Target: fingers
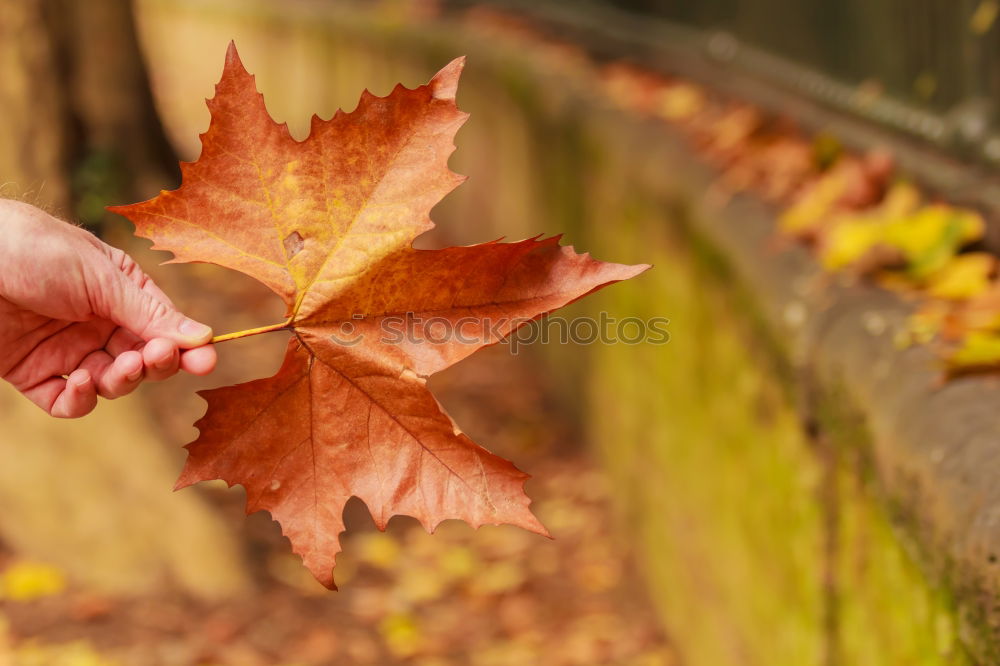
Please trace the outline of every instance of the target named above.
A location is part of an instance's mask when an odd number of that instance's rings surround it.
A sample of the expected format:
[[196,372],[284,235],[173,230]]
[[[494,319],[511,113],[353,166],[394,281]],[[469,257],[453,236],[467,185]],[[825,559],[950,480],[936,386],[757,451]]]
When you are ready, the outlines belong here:
[[172,301],[155,283],[152,279],[143,274],[144,281],[140,282],[141,289],[150,295],[155,299],[160,301],[171,307],[175,307]]
[[146,379],[153,381],[161,381],[172,376],[181,370],[194,375],[203,376],[211,373],[215,368],[217,361],[217,355],[213,346],[209,345],[189,350],[180,350],[167,339],[155,339],[146,344],[143,350],[143,357],[146,370]]
[[[97,381],[99,394],[107,398],[118,398],[131,392],[143,381],[163,381],[175,375],[182,368],[182,353],[173,342],[164,338],[156,338],[146,343],[141,343],[138,350],[126,346],[131,344],[130,335],[115,336],[109,342],[107,351],[93,352],[80,366],[90,371]],[[215,353],[212,348],[200,348],[190,366],[201,374],[206,374],[214,369]]]
[[214,348],[206,345],[212,338],[212,329],[181,314],[167,297],[128,256],[95,240],[98,247],[105,250],[104,258],[83,262],[87,269],[77,282],[85,284],[87,309],[77,308],[70,317],[61,317],[71,323],[37,344],[5,378],[43,409],[55,417],[72,418],[83,416],[95,408],[98,397],[117,398],[129,394],[144,380],[159,381],[171,377],[181,369],[196,375],[208,374],[214,369],[217,359]]
[[180,353],[176,345],[170,340],[163,338],[157,338],[147,342],[142,351],[142,359],[145,367],[146,379],[152,381],[162,381],[176,374],[180,366]]
[[123,354],[114,359],[102,376],[97,379],[98,391],[102,397],[112,399],[128,395],[137,388],[142,381],[144,372],[142,355],[138,352],[131,351]]
[[161,381],[170,377],[180,369],[190,374],[201,376],[209,374],[214,371],[217,361],[217,356],[214,346],[208,345],[188,350],[180,349],[171,341],[164,338],[155,339],[147,342],[124,329],[119,329],[111,337],[105,348],[112,355],[119,355],[131,350],[142,351],[146,380]]
[[87,355],[67,378],[52,377],[29,389],[22,389],[23,394],[52,416],[60,418],[79,418],[91,412],[97,404],[98,396],[112,400],[130,394],[145,380],[161,381],[172,376],[182,369],[190,374],[205,375],[213,371],[218,360],[214,347],[208,346],[182,351],[170,340],[158,338],[145,343],[141,350],[127,349],[122,346],[133,344],[128,335],[112,337],[119,355],[113,356],[105,350],[97,350]]
[[[145,343],[135,341],[139,339],[126,332],[121,335],[117,334],[113,335],[106,348],[110,354],[119,354],[119,358],[125,355],[139,353],[141,357],[142,379],[150,381],[162,381],[174,375],[180,370],[199,376],[207,375],[214,370],[217,360],[215,348],[209,345],[189,350],[181,350],[170,340],[163,338],[157,338]],[[108,395],[104,397],[120,397]]]
[[111,262],[107,267],[108,272],[102,275],[91,298],[95,314],[109,319],[144,339],[165,338],[181,348],[188,349],[204,345],[212,338],[210,327],[190,319],[177,311],[163,293],[139,270],[131,259],[123,255],[121,266],[116,268]]
[[214,346],[210,345],[184,351],[181,355],[181,369],[193,375],[202,376],[210,374],[215,368],[217,361],[217,355]]
[[142,353],[134,351],[128,351],[116,357],[112,357],[102,349],[89,354],[80,364],[80,368],[89,372],[96,385],[98,394],[102,397],[112,399],[124,396],[132,392],[142,382],[144,370]]
[[65,381],[65,387],[52,404],[50,415],[59,418],[79,418],[91,412],[96,407],[97,401],[96,385],[89,373],[85,370],[80,369],[73,372]]
[[124,328],[117,326],[103,347],[111,356],[116,357],[128,351],[141,351],[146,343],[143,339]]
[[79,369],[70,374],[68,378],[54,377],[34,387],[23,392],[25,396],[51,415],[58,418],[79,418],[91,412],[97,404],[97,393],[95,383],[87,370]]

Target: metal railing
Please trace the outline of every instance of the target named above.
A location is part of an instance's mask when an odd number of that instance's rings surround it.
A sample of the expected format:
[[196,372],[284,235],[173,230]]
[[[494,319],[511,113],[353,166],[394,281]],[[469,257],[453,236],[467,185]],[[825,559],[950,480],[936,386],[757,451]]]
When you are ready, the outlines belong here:
[[611,0],[607,4],[708,30],[725,30],[749,44],[819,70],[850,85],[883,85],[885,92],[902,101],[943,113],[972,100],[993,99],[1000,91],[997,66],[1000,62],[995,24],[1000,4],[995,0]]
[[532,14],[559,18],[564,23],[600,25],[623,45],[631,39],[640,51],[660,46],[675,49],[680,41],[688,51],[701,49],[708,57],[830,106],[934,143],[961,157],[994,167],[1000,165],[1000,0],[489,0],[476,2],[455,0],[452,4],[492,4]]

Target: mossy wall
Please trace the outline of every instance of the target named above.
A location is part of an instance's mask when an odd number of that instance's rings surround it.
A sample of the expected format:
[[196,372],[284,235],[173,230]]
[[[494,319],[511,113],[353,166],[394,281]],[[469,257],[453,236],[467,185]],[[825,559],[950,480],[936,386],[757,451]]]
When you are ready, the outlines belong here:
[[328,118],[339,105],[351,110],[362,87],[385,95],[398,80],[416,86],[456,55],[471,56],[458,101],[473,117],[460,134],[453,167],[472,179],[434,211],[439,227],[427,244],[479,242],[501,236],[515,239],[540,233],[565,233],[565,241],[607,260],[656,265],[640,278],[605,290],[567,311],[566,318],[605,311],[615,317],[669,317],[669,344],[546,346],[541,350],[561,390],[563,403],[615,479],[622,518],[621,538],[634,541],[663,620],[688,665],[774,664],[966,664],[947,592],[928,583],[896,532],[863,465],[864,431],[849,419],[806,429],[796,405],[788,354],[760,322],[753,296],[730,269],[724,253],[697,231],[703,193],[684,176],[693,159],[665,129],[609,108],[599,96],[513,43],[442,21],[412,27],[399,12],[351,13],[315,5],[142,0],[138,5],[164,119],[189,159],[197,156],[196,134],[208,126],[203,104],[219,74],[226,43],[233,37],[274,114],[302,138],[312,112]]

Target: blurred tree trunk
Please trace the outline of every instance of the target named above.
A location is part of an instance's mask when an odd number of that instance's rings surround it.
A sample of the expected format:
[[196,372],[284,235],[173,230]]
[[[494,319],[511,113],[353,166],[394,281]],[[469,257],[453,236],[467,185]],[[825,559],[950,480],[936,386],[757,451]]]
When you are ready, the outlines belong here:
[[53,207],[58,214],[96,224],[103,218],[103,205],[140,199],[178,181],[177,163],[157,117],[135,31],[131,4],[126,0],[0,0],[0,64],[0,107],[6,112],[0,134],[0,181],[17,196]]
[[69,147],[66,102],[55,67],[56,61],[51,37],[44,23],[41,3],[28,0],[0,0],[0,82],[0,107],[5,112],[0,126],[0,193],[49,204],[64,211],[69,209]]
[[[85,420],[69,422],[51,420],[0,381],[0,510],[0,538],[24,556],[41,558],[65,569],[77,580],[114,591],[147,592],[169,582],[200,596],[219,597],[244,590],[248,580],[239,544],[213,508],[196,493],[176,495],[170,491],[178,462],[161,443],[159,432],[138,400],[106,403]],[[101,224],[106,204],[131,202],[178,183],[177,164],[155,112],[128,0],[0,0],[0,195],[36,203],[61,216],[94,225]]]

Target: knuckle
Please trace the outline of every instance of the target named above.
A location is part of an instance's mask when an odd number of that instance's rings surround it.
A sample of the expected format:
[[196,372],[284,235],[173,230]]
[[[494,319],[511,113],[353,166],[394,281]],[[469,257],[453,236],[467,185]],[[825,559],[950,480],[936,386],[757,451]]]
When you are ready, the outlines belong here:
[[128,255],[123,252],[120,261],[119,259],[122,272],[131,279],[144,283],[147,278],[138,264]]
[[128,257],[121,249],[109,246],[105,246],[105,251],[110,261],[116,266],[125,272],[126,268],[126,261]]
[[100,270],[92,274],[91,278],[85,281],[89,294],[89,298],[93,312],[105,316],[113,310],[113,304],[123,297],[118,277],[112,270]]
[[139,332],[143,337],[148,338],[156,333],[163,321],[169,317],[171,313],[171,309],[161,302],[143,295],[143,300],[142,311],[144,320],[142,328]]
[[171,309],[165,304],[150,298],[147,301],[147,306],[150,310],[150,315],[151,321],[159,321],[168,317],[171,313]]

